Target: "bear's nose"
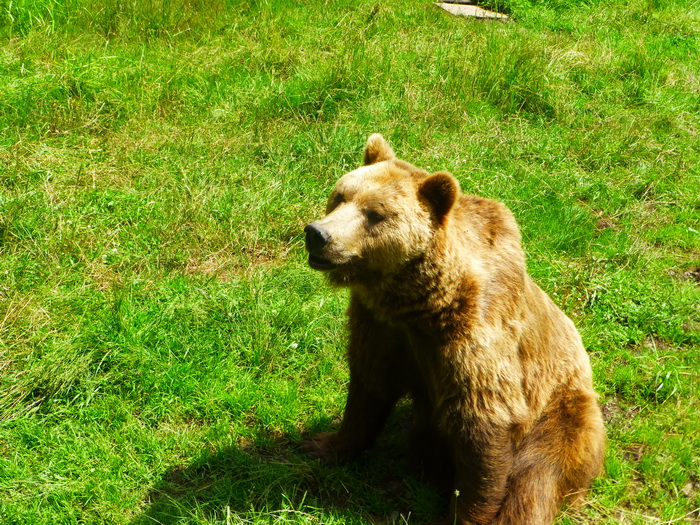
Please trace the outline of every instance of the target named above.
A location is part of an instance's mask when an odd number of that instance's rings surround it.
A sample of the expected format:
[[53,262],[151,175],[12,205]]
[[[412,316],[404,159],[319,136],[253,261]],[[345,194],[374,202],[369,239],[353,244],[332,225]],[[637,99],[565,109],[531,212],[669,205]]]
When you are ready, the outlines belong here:
[[316,253],[322,250],[330,241],[331,237],[328,231],[317,223],[315,222],[306,226],[304,229],[306,235],[305,242],[307,251],[311,253]]

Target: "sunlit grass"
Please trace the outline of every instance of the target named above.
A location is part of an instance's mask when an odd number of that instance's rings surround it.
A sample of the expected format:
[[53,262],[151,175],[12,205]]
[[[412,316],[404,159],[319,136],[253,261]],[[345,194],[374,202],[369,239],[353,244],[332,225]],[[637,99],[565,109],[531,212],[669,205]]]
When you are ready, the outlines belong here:
[[334,428],[342,411],[347,378],[343,357],[345,297],[304,266],[302,227],[321,213],[332,182],[359,163],[363,144],[370,132],[383,132],[400,156],[428,169],[452,171],[465,190],[504,201],[520,220],[532,275],[578,324],[590,352],[610,440],[605,474],[594,485],[587,507],[565,510],[559,523],[666,523],[696,517],[700,501],[698,361],[700,357],[700,179],[699,166],[700,65],[697,5],[679,1],[594,3],[512,1],[500,5],[516,22],[493,24],[450,17],[428,2],[109,2],[96,5],[75,1],[1,3],[0,103],[0,511],[2,523],[301,523],[434,522],[445,501],[414,477],[405,460],[403,436],[409,411],[403,406],[376,449],[351,465],[331,468],[306,459],[293,445],[303,433]]

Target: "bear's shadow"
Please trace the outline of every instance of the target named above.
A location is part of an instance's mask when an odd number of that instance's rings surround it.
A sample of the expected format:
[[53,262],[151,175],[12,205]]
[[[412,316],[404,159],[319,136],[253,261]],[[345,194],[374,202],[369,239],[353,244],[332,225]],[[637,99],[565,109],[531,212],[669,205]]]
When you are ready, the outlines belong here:
[[[323,522],[322,516],[332,515],[335,521],[346,523],[431,523],[448,507],[447,499],[435,488],[423,482],[414,468],[409,465],[406,446],[407,408],[403,406],[391,418],[377,444],[354,461],[344,465],[328,465],[310,458],[289,438],[261,434],[251,443],[219,450],[204,450],[199,458],[187,465],[179,465],[168,469],[147,495],[145,511],[133,521],[132,525],[208,520],[228,522],[227,518],[237,516],[253,522],[256,516],[266,522],[271,518],[293,518],[292,514],[310,513]],[[308,435],[330,428],[328,424],[318,424],[319,428],[308,429]]]

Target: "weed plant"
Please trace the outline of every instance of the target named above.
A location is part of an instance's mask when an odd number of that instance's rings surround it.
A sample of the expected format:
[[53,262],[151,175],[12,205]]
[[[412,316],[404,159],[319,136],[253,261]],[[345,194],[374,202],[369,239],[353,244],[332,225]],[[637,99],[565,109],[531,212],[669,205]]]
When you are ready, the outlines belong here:
[[331,290],[305,263],[302,227],[320,215],[333,181],[359,164],[363,144],[370,132],[383,132],[401,156],[427,169],[452,171],[466,191],[505,201],[520,221],[532,276],[576,322],[589,349],[610,439],[605,474],[595,482],[585,507],[563,511],[558,524],[639,524],[695,522],[700,519],[700,388],[700,9],[690,0],[635,0],[627,1],[517,0],[488,4],[510,13],[513,23],[495,23],[451,17],[426,0],[233,1],[169,0],[88,2],[84,0],[0,1],[0,426],[0,522],[10,524],[141,523],[427,523],[439,519],[445,500],[414,476],[405,460],[403,435],[411,415],[402,405],[376,448],[349,466],[324,466],[308,459],[293,446],[303,434],[337,427],[348,378],[343,356],[345,293]]

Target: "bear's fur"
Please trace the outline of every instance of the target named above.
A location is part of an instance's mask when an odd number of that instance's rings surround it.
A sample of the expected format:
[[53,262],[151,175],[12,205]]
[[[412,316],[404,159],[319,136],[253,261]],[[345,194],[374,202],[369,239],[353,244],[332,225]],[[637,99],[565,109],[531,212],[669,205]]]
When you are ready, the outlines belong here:
[[380,134],[370,136],[364,155],[365,166],[340,177],[329,199],[325,217],[305,227],[310,267],[325,271],[332,285],[350,287],[348,360],[350,371],[349,391],[343,420],[337,433],[320,434],[302,443],[314,457],[334,461],[347,460],[371,446],[398,399],[407,394],[413,398],[417,419],[415,438],[435,463],[443,450],[451,467],[453,495],[450,514],[444,523],[532,525],[551,524],[566,497],[579,498],[602,467],[605,440],[602,417],[593,388],[589,360],[574,324],[527,275],[519,230],[511,213],[498,202],[460,193],[458,182],[448,172],[429,174],[397,158]]

